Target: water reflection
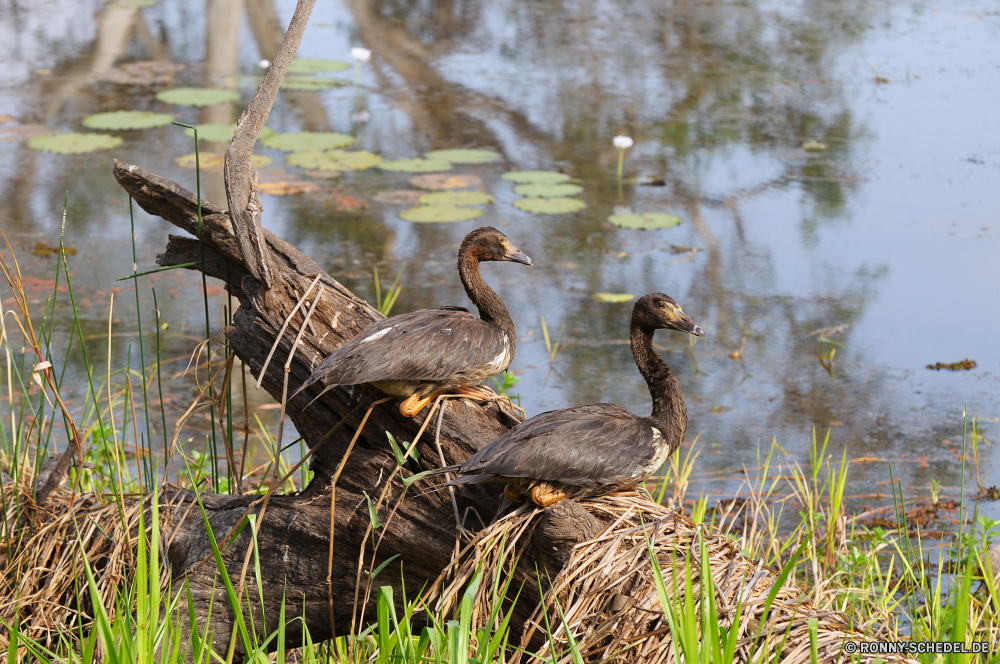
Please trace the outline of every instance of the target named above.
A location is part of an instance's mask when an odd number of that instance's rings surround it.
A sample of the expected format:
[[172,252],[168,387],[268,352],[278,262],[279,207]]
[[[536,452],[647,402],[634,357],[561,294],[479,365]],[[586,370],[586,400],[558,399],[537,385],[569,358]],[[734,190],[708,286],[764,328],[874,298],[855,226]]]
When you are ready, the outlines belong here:
[[[611,400],[645,411],[649,397],[624,344],[629,304],[604,304],[591,298],[593,292],[670,292],[710,335],[696,345],[666,333],[656,338],[690,398],[691,431],[711,444],[700,465],[706,470],[733,469],[755,460],[757,444],[776,436],[788,448],[804,449],[813,428],[833,428],[833,449],[849,446],[852,454],[941,454],[940,438],[956,436],[958,403],[967,398],[986,416],[1000,392],[994,375],[944,376],[918,373],[927,362],[960,358],[923,356],[927,352],[976,354],[981,367],[995,367],[996,350],[976,336],[965,346],[928,346],[920,329],[899,324],[893,301],[913,301],[905,276],[921,268],[887,241],[903,222],[880,223],[907,199],[894,193],[876,157],[900,142],[878,109],[889,100],[901,124],[920,120],[920,104],[895,92],[903,81],[868,64],[868,52],[919,57],[896,25],[907,22],[919,39],[933,39],[941,25],[907,2],[844,1],[695,3],[629,2],[405,2],[346,0],[317,8],[301,50],[305,56],[346,59],[349,46],[363,44],[376,53],[365,67],[359,105],[352,89],[281,93],[268,125],[280,130],[341,131],[359,135],[358,147],[396,159],[436,148],[490,146],[502,152],[510,168],[559,168],[582,180],[586,211],[563,217],[534,217],[510,207],[514,196],[497,166],[469,166],[499,198],[481,221],[498,226],[536,260],[529,274],[487,267],[483,273],[509,304],[523,338],[514,367],[522,380],[516,388],[529,412],[586,401]],[[289,0],[208,0],[205,4],[167,1],[146,9],[113,3],[75,8],[80,17],[32,37],[22,27],[38,20],[37,7],[0,7],[2,31],[20,36],[2,97],[20,122],[68,130],[86,113],[119,108],[160,108],[151,87],[107,83],[101,75],[125,61],[149,60],[182,62],[177,84],[238,87],[242,101],[200,109],[169,107],[184,122],[232,123],[253,90],[258,59],[272,59],[294,4]],[[405,264],[404,287],[396,311],[467,302],[454,271],[454,248],[475,223],[418,226],[398,219],[398,207],[376,204],[372,193],[408,186],[399,175],[368,171],[321,181],[318,195],[265,199],[265,222],[361,295],[373,298],[372,267],[390,277]],[[63,191],[71,190],[69,217],[81,292],[96,294],[132,268],[125,202],[109,174],[109,155],[56,157],[4,143],[2,226],[16,233],[57,234]],[[193,175],[172,162],[193,147],[176,127],[129,133],[116,155],[193,186]],[[625,203],[635,211],[678,213],[685,223],[676,229],[651,232],[616,230],[605,221],[617,202],[614,134],[636,138],[626,162]],[[189,352],[200,314],[193,275],[163,276],[164,316],[184,332],[167,343],[177,356]],[[139,235],[143,262],[148,268],[169,230],[141,214]],[[912,484],[955,483],[955,467],[941,462],[927,470],[910,464]],[[996,202],[996,195],[968,186],[934,194],[946,204]],[[550,364],[539,321],[573,343]],[[926,232],[909,240],[913,256],[933,254],[941,236]],[[224,204],[221,173],[206,172],[204,196]],[[955,27],[969,44],[986,43],[982,20]],[[87,334],[97,335],[105,313],[95,294]],[[278,160],[261,178],[303,177]],[[985,287],[957,278],[969,298],[994,297]],[[885,466],[857,471],[867,485],[880,481]],[[25,269],[42,276],[54,266],[32,256]],[[935,158],[929,153],[910,167],[932,174]],[[344,195],[368,199],[365,210],[345,208]],[[129,305],[122,301],[122,332],[134,329]],[[359,107],[371,112],[367,123],[351,120]],[[979,69],[976,77],[996,85],[996,75]],[[959,249],[985,262],[979,246]],[[979,274],[997,278],[996,268],[978,266]],[[921,59],[913,76],[933,70]],[[223,300],[212,304],[218,326]],[[954,140],[975,143],[958,128]],[[839,327],[827,340],[815,331]],[[939,80],[929,90],[953,90]],[[728,357],[742,347],[742,362]],[[830,372],[819,361],[832,356]]]

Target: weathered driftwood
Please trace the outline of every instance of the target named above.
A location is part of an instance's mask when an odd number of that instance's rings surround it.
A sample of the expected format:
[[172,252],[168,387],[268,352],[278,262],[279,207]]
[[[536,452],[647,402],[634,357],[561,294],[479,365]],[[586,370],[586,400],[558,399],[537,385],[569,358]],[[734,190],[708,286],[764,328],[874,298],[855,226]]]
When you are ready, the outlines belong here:
[[234,233],[245,267],[265,291],[273,285],[275,267],[265,245],[261,216],[263,210],[259,196],[257,174],[251,166],[252,149],[270,113],[280,85],[297,50],[316,0],[299,0],[288,29],[262,83],[251,102],[238,120],[232,143],[225,154],[224,178]]
[[[257,376],[284,320],[318,273],[323,292],[310,321],[316,330],[306,329],[290,367],[289,393],[299,386],[323,357],[381,316],[294,248],[265,229],[264,238],[277,272],[271,288],[262,293],[241,259],[226,211],[203,199],[204,273],[222,280],[240,305],[226,334],[230,348]],[[330,481],[365,411],[360,409],[312,455],[313,481],[301,495],[272,497],[259,533],[267,618],[276,618],[283,592],[290,616],[303,610],[314,640],[331,635],[326,578],[330,530]],[[388,430],[399,440],[412,441],[428,410],[413,421],[399,416],[397,400],[375,407],[336,486],[335,543],[332,582],[334,628],[342,635],[351,625],[359,550],[369,523],[365,494],[376,497],[397,465],[385,438]],[[456,536],[451,500],[446,492],[411,490],[389,520],[403,490],[398,475],[378,517],[389,524],[376,535],[382,538],[375,565],[398,553],[401,558],[380,574],[378,584],[396,586],[395,597],[402,598],[400,568],[405,572],[406,586],[411,595],[449,564]],[[174,534],[167,553],[175,580],[187,577],[202,617],[213,599],[212,623],[218,648],[228,643],[233,617],[218,609],[226,603],[212,563],[201,564],[210,551],[205,529],[196,514],[181,518],[190,502],[182,502],[165,516]],[[459,463],[511,426],[515,421],[495,406],[456,399],[448,400],[441,430],[441,444],[446,463]],[[193,234],[198,231],[194,194],[175,183],[138,167],[115,162],[114,176],[142,208]],[[362,401],[379,393],[369,388],[336,388],[305,409],[316,393],[309,390],[287,403],[287,415],[311,448]],[[257,496],[204,496],[214,533],[221,538],[237,524]],[[264,375],[261,385],[280,401],[286,361],[305,308],[296,313]],[[494,485],[477,485],[457,492],[460,511],[472,506],[487,523],[497,511],[501,491]],[[198,240],[172,235],[157,262],[164,267],[199,261]],[[440,456],[433,444],[436,419],[419,441],[420,462],[409,461],[404,475],[437,466]],[[230,574],[239,576],[250,535],[246,530],[225,551]],[[369,544],[364,567],[372,565]],[[567,532],[577,532],[576,524],[567,524]]]

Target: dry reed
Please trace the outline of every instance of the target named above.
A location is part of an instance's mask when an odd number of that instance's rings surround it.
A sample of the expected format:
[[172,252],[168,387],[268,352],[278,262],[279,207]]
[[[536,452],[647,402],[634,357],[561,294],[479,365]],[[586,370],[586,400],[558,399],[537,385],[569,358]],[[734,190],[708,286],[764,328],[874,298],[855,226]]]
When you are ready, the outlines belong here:
[[[841,654],[844,641],[877,640],[885,637],[879,624],[859,625],[843,612],[814,609],[812,602],[787,580],[776,592],[762,625],[766,604],[780,573],[746,557],[737,542],[709,526],[699,525],[679,513],[642,496],[610,496],[579,503],[605,526],[600,535],[574,546],[568,562],[551,582],[541,573],[545,596],[523,628],[520,647],[536,654],[538,661],[573,662],[572,642],[584,660],[670,664],[682,661],[661,605],[649,552],[655,550],[667,592],[674,597],[674,604],[683,601],[685,574],[691,574],[695,606],[701,606],[701,540],[708,559],[720,625],[729,630],[740,604],[736,661],[807,664],[811,661],[810,618],[816,618],[817,662],[874,662],[875,656]],[[531,558],[531,536],[541,519],[544,510],[523,507],[477,534],[424,596],[429,610],[448,614],[456,608],[468,583],[477,572],[483,578],[473,602],[473,627],[488,627],[495,590],[513,575],[513,589],[525,583],[519,602],[538,596],[528,586],[539,584],[538,575],[520,562]],[[902,657],[881,655],[883,662],[913,662]],[[566,637],[565,625],[569,627],[573,642]]]
[[[3,513],[3,533],[13,534],[0,541],[0,621],[10,626],[19,620],[22,633],[51,649],[62,634],[79,629],[88,632],[93,616],[83,561],[85,556],[92,566],[99,592],[105,607],[115,607],[117,594],[134,573],[140,510],[148,508],[151,496],[124,495],[124,503],[108,502],[108,497],[85,493],[73,495],[61,488],[51,494],[45,506],[39,507],[33,501],[29,487],[9,482],[2,486],[6,507]],[[0,630],[0,651],[6,651],[9,642],[6,630]]]

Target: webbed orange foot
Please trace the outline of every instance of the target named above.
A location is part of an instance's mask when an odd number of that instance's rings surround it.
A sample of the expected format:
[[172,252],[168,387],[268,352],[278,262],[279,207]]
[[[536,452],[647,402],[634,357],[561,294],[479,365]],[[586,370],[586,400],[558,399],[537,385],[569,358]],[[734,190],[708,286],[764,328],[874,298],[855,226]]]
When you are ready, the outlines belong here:
[[524,502],[527,497],[511,484],[507,484],[504,489],[504,495],[510,502],[519,504]]
[[422,398],[417,394],[413,394],[408,397],[400,404],[399,411],[401,415],[408,418],[412,418],[419,414],[421,410],[443,392],[439,391]]
[[558,502],[567,496],[565,491],[544,483],[532,487],[530,494],[532,501],[537,505],[541,507],[548,507]]

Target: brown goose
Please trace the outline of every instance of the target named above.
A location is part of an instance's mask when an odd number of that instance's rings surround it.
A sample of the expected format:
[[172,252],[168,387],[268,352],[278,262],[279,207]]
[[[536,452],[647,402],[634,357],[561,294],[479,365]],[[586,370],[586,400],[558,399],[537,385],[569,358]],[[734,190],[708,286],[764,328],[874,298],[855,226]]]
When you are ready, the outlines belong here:
[[319,397],[334,386],[369,384],[388,394],[406,398],[399,407],[403,416],[414,417],[439,394],[455,393],[481,399],[490,397],[486,389],[473,387],[486,378],[505,371],[516,353],[516,338],[514,322],[501,299],[482,279],[478,264],[483,261],[506,261],[532,265],[531,259],[512,245],[501,232],[491,227],[482,227],[471,232],[464,238],[458,253],[458,271],[468,297],[479,308],[479,318],[462,307],[443,307],[414,311],[377,322],[357,335],[324,360],[295,394],[316,383],[325,386]]
[[651,417],[640,417],[615,404],[600,403],[545,412],[519,424],[461,464],[426,472],[424,477],[453,472],[459,474],[448,485],[494,481],[506,482],[505,495],[514,502],[522,502],[528,497],[539,506],[548,506],[564,498],[579,498],[604,494],[633,487],[655,473],[682,441],[687,427],[686,407],[676,377],[654,350],[652,340],[656,329],[670,329],[704,337],[702,329],[693,323],[672,298],[655,292],[639,299],[633,309],[630,328],[630,342],[635,361],[648,386],[653,404]]

